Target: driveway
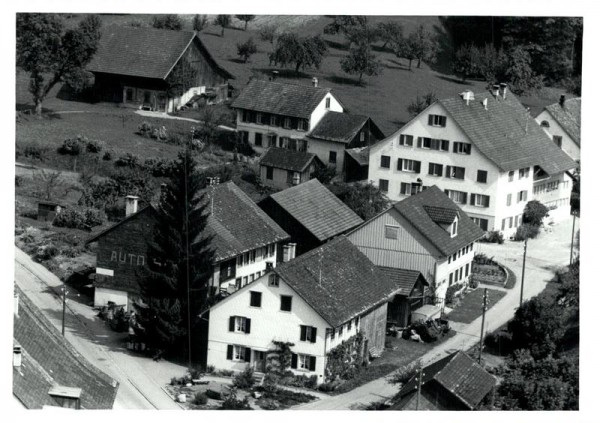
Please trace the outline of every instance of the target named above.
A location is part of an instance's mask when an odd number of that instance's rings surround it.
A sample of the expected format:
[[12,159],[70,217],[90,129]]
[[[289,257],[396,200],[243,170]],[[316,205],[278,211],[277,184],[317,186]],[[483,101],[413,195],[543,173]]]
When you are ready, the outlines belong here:
[[[538,294],[544,289],[546,282],[554,277],[554,270],[568,264],[571,238],[572,220],[567,220],[553,226],[551,232],[542,231],[538,238],[528,242],[524,291],[524,301]],[[510,268],[517,276],[517,283],[513,289],[507,290],[506,296],[487,312],[484,333],[495,330],[511,319],[519,305],[520,288],[523,253],[523,243],[507,241],[503,245],[482,243],[476,245],[476,251],[484,253]],[[297,406],[295,409],[308,409],[323,410],[328,409],[339,410],[355,408],[359,404],[365,404],[390,398],[398,392],[398,387],[388,384],[385,377],[373,381],[341,395],[333,396]],[[456,350],[467,350],[479,342],[481,326],[481,316],[468,325],[454,325],[457,334],[425,354],[421,359],[425,365],[439,359]]]

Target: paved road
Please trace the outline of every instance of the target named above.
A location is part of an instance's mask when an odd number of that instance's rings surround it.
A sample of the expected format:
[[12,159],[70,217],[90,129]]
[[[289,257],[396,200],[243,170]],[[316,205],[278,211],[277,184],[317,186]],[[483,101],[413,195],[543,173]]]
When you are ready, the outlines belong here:
[[[123,346],[123,335],[113,332],[96,316],[96,312],[88,305],[79,303],[76,298],[67,302],[65,338],[88,360],[120,383],[114,407],[116,409],[181,409],[160,387],[168,381],[168,377],[182,375],[185,371],[180,367],[164,361],[157,363],[148,358],[131,355]],[[15,282],[60,331],[62,324],[62,302],[56,295],[62,285],[59,279],[41,265],[32,261],[27,254],[15,247]]]
[[[543,232],[538,239],[529,241],[526,265],[526,281],[524,289],[524,299],[530,298],[540,293],[554,274],[553,270],[568,263],[571,237],[572,221],[568,220],[555,225],[550,232]],[[522,242],[507,242],[503,245],[491,244],[477,244],[478,251],[494,257],[517,274],[517,285],[512,289],[507,291],[507,295],[486,313],[485,331],[492,331],[500,327],[511,318],[519,304],[523,246]],[[390,398],[397,393],[399,387],[388,384],[385,377],[370,382],[347,393],[318,400],[307,404],[303,404],[292,408],[299,409],[336,410],[351,409],[359,405]],[[455,325],[460,331],[454,336],[425,354],[422,359],[425,364],[435,361],[458,349],[467,350],[478,343],[481,329],[481,317],[467,325]]]

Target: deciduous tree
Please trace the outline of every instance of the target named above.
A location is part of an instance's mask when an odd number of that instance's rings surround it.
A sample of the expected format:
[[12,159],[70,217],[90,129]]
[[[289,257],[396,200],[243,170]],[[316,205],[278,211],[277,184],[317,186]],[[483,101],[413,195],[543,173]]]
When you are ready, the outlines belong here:
[[403,27],[400,23],[394,22],[380,22],[377,26],[378,31],[379,39],[383,41],[382,49],[386,48],[388,44],[392,44],[403,38]]
[[341,67],[344,72],[353,75],[358,75],[358,83],[361,84],[363,75],[371,76],[378,75],[382,72],[382,66],[375,56],[371,51],[370,47],[366,44],[359,44],[361,45],[351,47],[347,56],[343,57],[340,61]]
[[257,52],[257,47],[251,36],[246,42],[237,44],[237,48],[238,56],[243,59],[245,64],[251,56]]
[[328,186],[329,189],[342,201],[358,215],[365,220],[367,220],[389,207],[390,203],[389,199],[378,188],[371,184],[341,183],[335,183]]
[[436,102],[437,98],[436,94],[432,92],[429,92],[422,97],[418,95],[417,96],[414,102],[413,102],[407,107],[407,111],[410,113],[411,117],[416,116],[432,104]]
[[164,29],[180,31],[183,27],[183,23],[180,17],[176,14],[167,14],[163,15],[158,15],[153,17],[152,24],[153,27],[159,29]]
[[208,23],[208,19],[207,15],[203,15],[195,14],[193,20],[192,24],[193,26],[193,30],[199,32],[203,30],[207,25]]
[[221,37],[225,36],[224,35],[225,28],[229,27],[231,23],[231,15],[217,15],[217,16],[214,21],[214,24],[221,27]]
[[327,46],[320,36],[306,37],[300,37],[294,33],[285,33],[278,37],[275,49],[269,56],[269,61],[277,66],[285,66],[293,64],[297,74],[301,68],[303,69],[313,67],[317,69],[319,68],[323,58],[327,51]]
[[85,66],[89,63],[96,51],[101,34],[100,29],[101,23],[99,18],[94,15],[87,15],[76,28],[64,31],[64,26],[61,18],[56,14],[20,13],[17,17],[17,65],[30,74],[30,83],[29,90],[33,96],[36,114],[41,117],[43,101],[54,86],[60,82],[66,82],[73,86],[81,88],[81,78],[87,76],[84,72]]
[[506,75],[509,81],[511,89],[515,94],[520,95],[530,92],[531,90],[540,89],[543,85],[543,76],[535,74],[531,67],[532,60],[530,55],[526,49],[521,46],[517,46],[510,51]]
[[248,22],[249,22],[255,19],[256,15],[235,15],[236,18],[242,21],[244,21],[245,25],[244,27],[244,31],[248,30],[247,29]]
[[264,41],[269,41],[272,45],[274,41],[277,31],[277,26],[272,24],[267,24],[260,27],[259,32],[260,39]]

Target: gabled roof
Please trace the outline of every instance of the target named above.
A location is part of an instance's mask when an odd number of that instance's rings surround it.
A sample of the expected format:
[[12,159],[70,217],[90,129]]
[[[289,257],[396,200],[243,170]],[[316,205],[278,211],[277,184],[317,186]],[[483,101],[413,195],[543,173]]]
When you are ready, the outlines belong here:
[[369,118],[365,116],[332,111],[328,111],[322,119],[318,123],[308,136],[312,138],[342,143],[346,144],[350,143],[367,122]]
[[545,109],[559,124],[576,143],[578,145],[580,145],[581,109],[581,98],[575,98],[571,99],[565,100],[562,107],[558,102],[545,107]]
[[293,217],[321,242],[343,233],[361,224],[363,220],[330,191],[316,179],[312,179],[306,182],[271,195],[271,199]]
[[409,296],[413,290],[420,277],[424,285],[429,285],[419,271],[387,267],[381,266],[377,266],[383,274],[395,283],[400,290],[397,294],[405,296]]
[[259,164],[265,166],[269,166],[281,169],[289,170],[297,172],[303,172],[310,164],[313,160],[317,160],[321,165],[322,163],[314,153],[309,153],[291,150],[286,148],[270,147],[260,159]]
[[389,297],[398,291],[396,284],[388,278],[364,255],[345,237],[341,236],[288,262],[279,265],[273,270],[290,286],[328,323],[335,328],[387,301]]
[[195,39],[205,58],[213,68],[216,71],[226,78],[233,79],[232,75],[218,64],[195,33],[190,31],[177,31],[142,27],[118,26],[114,25],[102,29],[102,33],[98,50],[87,68],[90,72],[94,72],[160,79],[164,80],[189,46]]
[[317,87],[276,82],[256,79],[252,79],[247,86],[243,88],[239,96],[232,104],[232,108],[237,108],[281,115],[308,119],[317,106],[330,91],[330,88]]
[[[506,100],[499,96],[497,100],[491,92],[486,92],[474,94],[474,99],[467,104],[459,95],[439,101],[451,117],[481,152],[485,156],[493,162],[503,171],[507,171],[535,165],[539,165],[550,175],[576,168],[577,164],[563,151],[550,140],[541,127],[534,121],[529,112],[509,90],[506,94]],[[482,104],[487,98],[487,111]]]
[[443,224],[449,224],[453,223],[456,218],[458,214],[457,210],[453,208],[449,208],[434,206],[424,205],[423,207],[426,212],[431,219],[436,223]]
[[29,409],[41,409],[45,405],[58,405],[48,393],[51,388],[59,386],[81,389],[80,404],[83,409],[112,409],[118,388],[118,382],[99,370],[73,348],[52,324],[17,286],[19,297],[19,313],[14,318],[14,340],[22,349],[22,365],[13,369],[13,394]]
[[369,147],[356,147],[358,148],[346,149],[345,152],[361,166],[368,166],[369,162]]
[[[462,351],[457,351],[423,368],[422,382],[425,386],[432,381],[439,383],[453,395],[471,409],[475,409],[496,384],[496,379],[475,361]],[[403,397],[411,393],[416,390],[416,378],[419,376],[413,376],[401,389],[398,396]]]
[[[396,210],[418,231],[434,245],[444,256],[448,256],[484,236],[484,231],[470,219],[468,215],[443,192],[438,187],[434,185],[421,192],[391,206]],[[449,216],[453,214],[459,216],[457,235],[453,237],[431,217],[426,208],[433,210],[446,209],[440,215]]]
[[212,206],[208,205],[207,209],[212,211],[208,219],[206,232],[202,236],[214,236],[211,245],[215,250],[215,261],[217,262],[232,258],[244,252],[269,244],[289,239],[289,235],[261,209],[238,187],[232,182],[226,182],[206,189],[207,201],[212,202]]

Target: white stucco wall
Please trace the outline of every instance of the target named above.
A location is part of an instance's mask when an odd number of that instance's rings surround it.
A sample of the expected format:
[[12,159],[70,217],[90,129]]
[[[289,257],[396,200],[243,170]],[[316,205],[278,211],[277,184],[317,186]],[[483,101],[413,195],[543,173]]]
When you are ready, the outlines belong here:
[[331,142],[323,140],[318,140],[310,138],[307,138],[307,152],[316,154],[319,159],[327,166],[333,166],[333,164],[329,162],[329,155],[331,151],[336,151],[336,162],[335,167],[337,173],[342,173],[344,167],[345,149],[346,145],[342,143]]
[[[344,111],[342,106],[333,94],[327,93],[311,114],[309,121],[309,130],[315,129],[314,128],[328,111],[333,111],[342,113]],[[330,99],[330,106],[328,109],[326,106],[326,99]]]
[[[449,278],[450,272],[454,274],[456,270],[459,270],[459,280],[453,279],[452,285],[459,283],[467,282],[467,278],[465,266],[469,264],[469,276],[472,272],[472,263],[475,252],[474,245],[471,249],[472,244],[469,244],[466,252],[462,255],[462,249],[457,255],[456,260],[453,260],[453,255],[451,255],[450,263],[448,263],[448,257],[437,263],[435,277],[437,288],[436,297],[445,298],[446,291],[449,286]],[[460,269],[463,268],[462,279],[460,276]],[[460,225],[458,230],[460,231]]]
[[544,131],[549,137],[551,139],[555,136],[562,136],[562,144],[561,148],[574,160],[580,160],[580,148],[554,118],[544,109],[535,119],[540,126],[542,121],[546,121],[550,124],[548,128],[542,127]]
[[[269,148],[267,134],[273,133],[278,135],[276,137],[285,137],[299,139],[304,139],[308,132],[295,129],[286,129],[280,126],[273,126],[266,124],[260,124],[242,121],[242,110],[237,110],[237,131],[246,131],[249,133],[248,137],[249,143],[255,150],[259,154],[265,151]],[[260,133],[263,135],[262,140],[262,147],[256,146],[255,141],[256,133]]]
[[[247,264],[240,264],[239,259],[240,255],[236,257],[236,277],[220,283],[220,289],[226,289],[233,290],[235,289],[236,279],[242,278],[242,285],[243,283],[243,278],[247,276],[250,283],[250,275],[256,276],[259,271],[262,275],[266,270],[267,262],[271,262],[274,268],[276,267],[277,259],[277,245],[274,246],[274,254],[271,256],[265,256],[257,257],[254,263],[250,262]],[[213,277],[217,280],[219,279],[220,271],[220,265],[216,265],[214,268]]]

